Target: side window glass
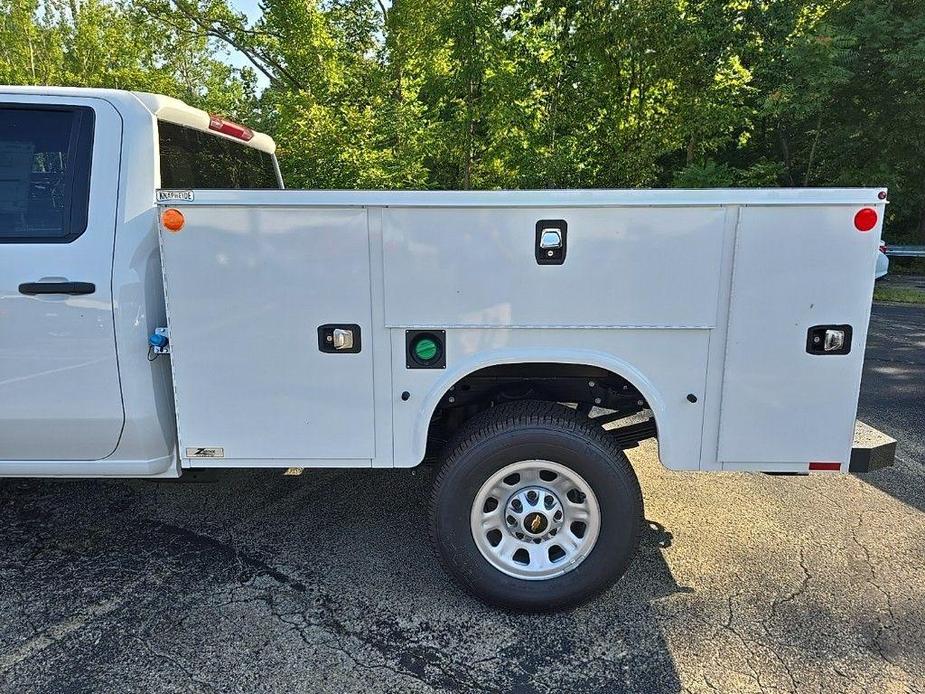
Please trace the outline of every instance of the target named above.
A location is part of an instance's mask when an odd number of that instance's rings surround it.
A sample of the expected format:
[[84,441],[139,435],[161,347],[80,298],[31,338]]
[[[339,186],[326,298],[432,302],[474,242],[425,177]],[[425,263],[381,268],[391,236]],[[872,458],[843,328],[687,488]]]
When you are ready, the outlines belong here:
[[79,237],[86,229],[93,133],[93,109],[81,107],[52,108],[0,105],[0,243],[67,243]]

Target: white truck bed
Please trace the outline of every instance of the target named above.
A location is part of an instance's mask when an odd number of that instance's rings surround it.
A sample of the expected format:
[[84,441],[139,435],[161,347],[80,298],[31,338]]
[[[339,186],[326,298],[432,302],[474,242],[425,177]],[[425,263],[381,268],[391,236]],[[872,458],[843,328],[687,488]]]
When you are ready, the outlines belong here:
[[[852,222],[860,208],[873,208],[881,221],[885,204],[878,189],[442,192],[194,191],[193,202],[162,203],[181,210],[187,222],[179,233],[160,231],[181,454],[185,465],[410,466],[421,462],[432,410],[460,378],[484,366],[501,363],[551,362],[585,364],[608,369],[635,384],[656,417],[661,460],[668,468],[805,471],[810,462],[836,462],[846,471],[851,449],[880,226],[861,233]],[[424,371],[405,368],[405,330],[424,329],[446,331],[446,368]],[[533,250],[538,220],[567,221],[567,254],[562,265],[538,265]],[[363,349],[353,355],[320,352],[317,327],[333,323],[360,325]],[[853,326],[849,354],[808,354],[807,329],[828,324]]]

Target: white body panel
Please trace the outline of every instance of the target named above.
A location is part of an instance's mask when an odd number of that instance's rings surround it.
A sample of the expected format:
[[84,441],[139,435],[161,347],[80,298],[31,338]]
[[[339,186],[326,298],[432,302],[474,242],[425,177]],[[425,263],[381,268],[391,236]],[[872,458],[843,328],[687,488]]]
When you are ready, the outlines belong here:
[[404,370],[404,330],[391,330],[393,362],[402,365],[402,372],[395,374],[395,390],[422,394],[421,401],[414,403],[396,398],[393,407],[395,466],[418,465],[424,454],[430,414],[452,385],[465,375],[494,364],[547,363],[583,364],[607,369],[631,381],[645,397],[660,425],[659,438],[659,458],[665,466],[674,469],[699,469],[704,409],[685,400],[687,392],[702,392],[705,384],[709,331],[704,329],[601,329],[533,328],[493,329],[456,329],[447,331],[447,355],[453,362],[446,371]]
[[[584,208],[552,207],[500,208],[487,206],[468,208],[387,208],[384,212],[385,317],[388,327],[436,326],[503,327],[518,326],[713,327],[720,267],[724,212],[723,207],[659,207]],[[541,219],[565,219],[568,223],[568,249],[566,262],[560,266],[538,266],[533,253],[535,223]],[[642,282],[661,285],[658,292],[640,291]]]

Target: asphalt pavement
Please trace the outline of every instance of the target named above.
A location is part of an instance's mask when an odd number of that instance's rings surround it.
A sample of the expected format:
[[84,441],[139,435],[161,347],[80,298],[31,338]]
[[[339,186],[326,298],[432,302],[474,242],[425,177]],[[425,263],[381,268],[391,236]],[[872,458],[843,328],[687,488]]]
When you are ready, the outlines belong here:
[[767,477],[763,475],[670,473],[661,469],[651,442],[629,453],[643,485],[648,527],[638,559],[614,589],[587,605],[562,615],[523,616],[488,608],[459,591],[438,568],[427,544],[425,510],[430,480],[429,471],[308,471],[300,476],[243,470],[198,483],[0,480],[0,690],[7,692],[329,692],[536,691],[925,692],[925,315],[925,308],[877,304],[874,309],[861,401],[860,418],[898,438],[898,465],[866,476]]

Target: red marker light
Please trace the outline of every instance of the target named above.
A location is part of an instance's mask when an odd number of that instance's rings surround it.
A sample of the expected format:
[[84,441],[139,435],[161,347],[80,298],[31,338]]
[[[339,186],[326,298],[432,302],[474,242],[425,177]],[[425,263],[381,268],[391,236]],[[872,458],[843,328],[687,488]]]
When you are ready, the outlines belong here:
[[837,462],[809,462],[809,471],[840,471],[841,467],[841,463]]
[[878,219],[877,212],[871,208],[863,208],[857,212],[854,218],[854,224],[857,229],[862,232],[868,232],[876,226]]
[[254,132],[245,126],[224,119],[216,115],[210,115],[209,129],[245,141],[250,141],[254,136]]

